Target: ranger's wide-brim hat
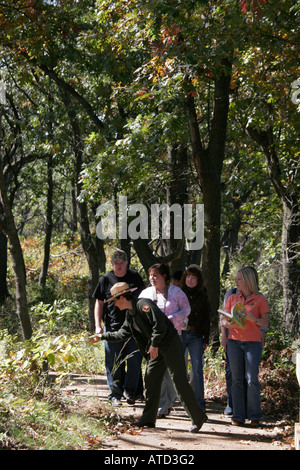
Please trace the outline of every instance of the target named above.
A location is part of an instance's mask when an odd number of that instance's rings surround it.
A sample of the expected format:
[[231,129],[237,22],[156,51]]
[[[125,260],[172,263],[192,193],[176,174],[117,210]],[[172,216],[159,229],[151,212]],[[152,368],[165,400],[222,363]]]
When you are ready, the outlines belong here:
[[129,285],[125,282],[121,282],[114,284],[112,288],[110,289],[111,297],[104,302],[108,302],[113,300],[117,297],[128,292],[132,292],[136,290],[138,288],[136,287],[129,287]]

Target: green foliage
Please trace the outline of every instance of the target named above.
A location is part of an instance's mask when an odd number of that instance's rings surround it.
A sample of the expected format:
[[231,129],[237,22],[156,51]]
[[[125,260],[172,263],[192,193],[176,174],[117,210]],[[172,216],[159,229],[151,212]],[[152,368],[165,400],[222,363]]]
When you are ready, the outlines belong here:
[[23,389],[29,389],[33,391],[41,386],[48,369],[58,374],[61,379],[66,375],[72,372],[90,373],[97,372],[104,372],[103,359],[103,351],[100,347],[96,348],[89,345],[88,337],[88,333],[74,334],[67,334],[56,336],[50,336],[45,332],[38,332],[32,337],[30,341],[19,342],[4,334],[2,329],[1,338],[1,378],[8,388],[12,388],[22,385]]
[[216,350],[213,349],[211,345],[205,350],[204,359],[204,365],[203,370],[205,377],[207,390],[211,387],[216,387],[218,382],[219,384],[224,382],[225,373],[224,364],[225,364],[224,357],[224,351],[223,347],[220,347]]
[[22,382],[24,390],[28,387],[33,390],[43,384],[44,373],[49,369],[62,377],[71,372],[85,371],[90,373],[103,371],[103,352],[101,347],[91,347],[87,338],[89,327],[87,308],[86,289],[87,277],[84,271],[86,267],[83,252],[77,251],[78,247],[77,239],[68,240],[64,237],[58,236],[53,238],[55,245],[52,252],[53,258],[50,268],[49,278],[45,289],[41,289],[38,285],[38,277],[36,271],[41,262],[42,250],[41,252],[42,240],[38,238],[23,240],[23,247],[27,267],[32,267],[31,274],[28,278],[28,295],[30,307],[30,312],[34,333],[29,341],[21,341],[19,337],[18,322],[14,311],[15,307],[12,299],[8,299],[2,308],[1,351],[3,355],[0,367],[3,379],[14,387],[14,380]]
[[[63,0],[56,2],[10,0],[0,5],[0,78],[6,85],[7,101],[1,108],[1,156],[5,169],[5,180],[19,234],[23,234],[22,245],[26,270],[30,311],[34,325],[34,334],[30,342],[19,342],[18,320],[13,299],[9,298],[1,309],[1,379],[11,395],[3,398],[4,414],[15,413],[15,406],[26,407],[26,401],[19,402],[15,389],[33,392],[43,388],[43,368],[46,362],[51,370],[63,375],[73,371],[98,370],[102,367],[101,347],[90,349],[85,341],[85,332],[88,328],[87,299],[88,272],[79,237],[70,237],[71,217],[70,189],[78,183],[78,201],[88,203],[92,237],[95,229],[94,211],[97,205],[120,194],[128,195],[128,201],[148,203],[166,200],[172,179],[168,158],[168,145],[187,145],[190,167],[182,169],[189,175],[189,197],[192,202],[201,200],[202,194],[191,157],[189,125],[185,107],[186,96],[193,96],[203,148],[207,148],[210,139],[216,78],[223,72],[223,58],[229,58],[233,65],[227,138],[226,155],[222,171],[222,221],[221,232],[224,236],[223,261],[229,236],[238,227],[223,288],[232,287],[236,270],[243,264],[252,264],[258,269],[261,291],[269,302],[271,313],[267,342],[274,345],[274,332],[281,331],[283,318],[281,247],[282,223],[282,202],[271,183],[264,153],[249,137],[246,130],[271,131],[280,175],[280,191],[288,196],[299,194],[299,148],[298,144],[299,108],[291,101],[291,83],[298,78],[298,29],[299,9],[293,0],[252,2],[231,0],[205,1],[111,0]],[[52,239],[49,273],[45,290],[38,287],[38,277],[42,262],[47,169],[45,163],[50,153],[53,158],[54,204],[53,218],[56,231]],[[216,370],[221,371],[222,354],[219,350],[215,357],[208,353],[208,373],[214,380]],[[12,295],[14,294],[11,266],[9,266],[8,281]],[[77,134],[71,124],[70,116],[76,118]],[[43,417],[42,405],[33,406]],[[276,360],[279,369],[284,364],[282,357]]]
[[100,408],[90,402],[91,410],[79,399],[65,396],[52,386],[45,388],[42,397],[36,394],[32,396],[23,393],[22,398],[12,393],[4,394],[0,389],[0,414],[1,418],[0,431],[0,449],[6,449],[59,450],[78,450],[101,449],[103,441],[108,434],[106,423],[109,418],[112,423],[115,418],[110,409],[104,406]]
[[[89,416],[89,412],[75,399],[69,399],[60,390],[68,379],[70,373],[105,373],[103,348],[92,346],[88,340],[89,334],[85,332],[71,334],[75,324],[72,318],[68,329],[68,314],[70,310],[62,301],[51,305],[38,304],[35,313],[35,333],[30,341],[21,341],[15,336],[9,335],[6,330],[0,330],[0,414],[1,418],[0,433],[0,448],[30,448],[34,449],[63,450],[79,448],[86,449],[100,447],[106,434],[105,425],[105,406],[101,407],[98,415]],[[65,330],[64,334],[57,335],[58,330]],[[55,380],[52,384],[50,380],[52,376]]]
[[[81,310],[81,306],[78,302],[68,299],[63,299],[61,300],[55,300],[52,305],[41,302],[35,306],[31,308],[31,314],[33,321],[37,320],[41,329],[46,332],[48,328],[51,335],[67,332],[71,333],[74,328],[78,329],[78,325],[83,319],[85,320],[84,316]],[[47,328],[42,328],[44,323]]]

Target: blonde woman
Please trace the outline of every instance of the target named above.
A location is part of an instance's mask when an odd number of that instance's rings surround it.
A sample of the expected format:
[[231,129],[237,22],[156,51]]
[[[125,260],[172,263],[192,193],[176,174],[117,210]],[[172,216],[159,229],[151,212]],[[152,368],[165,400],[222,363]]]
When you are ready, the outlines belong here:
[[230,295],[226,302],[224,311],[230,312],[234,304],[238,302],[242,302],[247,313],[245,327],[245,329],[241,328],[223,316],[222,319],[222,326],[229,329],[228,339],[222,337],[222,343],[226,348],[229,359],[232,376],[232,387],[231,389],[233,410],[232,425],[244,425],[245,419],[249,419],[254,426],[258,425],[262,417],[260,397],[260,388],[258,378],[259,366],[261,358],[262,346],[262,336],[260,328],[268,326],[268,319],[269,309],[268,304],[264,296],[258,292],[258,287],[257,278],[251,267],[244,267],[237,272],[236,279],[236,285],[239,293]]

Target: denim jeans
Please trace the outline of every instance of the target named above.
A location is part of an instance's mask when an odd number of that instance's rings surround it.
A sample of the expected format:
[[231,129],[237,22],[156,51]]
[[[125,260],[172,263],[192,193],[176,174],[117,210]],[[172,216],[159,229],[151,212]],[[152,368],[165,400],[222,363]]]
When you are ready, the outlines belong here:
[[225,356],[226,361],[225,366],[225,375],[227,394],[227,407],[228,412],[232,411],[232,400],[231,393],[232,379],[232,375],[231,373],[229,359],[227,350],[226,349]]
[[[109,398],[116,397],[120,399],[122,398],[124,390],[131,394],[135,394],[139,382],[142,357],[133,338],[132,338],[127,342],[109,342],[105,341],[105,362],[107,378],[107,383],[110,389],[110,393]],[[118,367],[114,370],[116,363],[116,358],[118,358],[118,362],[123,359],[130,354],[130,357]],[[121,354],[121,359],[117,357]],[[126,371],[125,368],[125,363],[126,365]]]
[[227,349],[232,377],[232,385],[231,389],[233,409],[233,418],[243,423],[247,417],[250,420],[260,420],[262,417],[260,397],[260,388],[258,378],[259,366],[261,358],[262,348],[262,342],[256,342],[232,340],[228,339]]
[[184,353],[188,349],[190,356],[191,363],[192,367],[193,377],[193,386],[198,404],[201,409],[205,409],[206,405],[204,397],[204,390],[203,367],[203,338],[196,335],[195,330],[183,330],[182,333],[182,341]]
[[177,398],[177,393],[174,386],[173,382],[168,371],[168,369],[165,373],[161,387],[160,401],[159,405],[158,414],[168,414],[170,409],[174,405]]

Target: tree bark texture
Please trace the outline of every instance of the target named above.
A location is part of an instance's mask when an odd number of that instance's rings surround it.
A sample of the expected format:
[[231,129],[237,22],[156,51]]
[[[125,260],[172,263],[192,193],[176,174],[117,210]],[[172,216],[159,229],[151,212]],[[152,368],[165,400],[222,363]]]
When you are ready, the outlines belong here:
[[[14,221],[14,219],[7,195],[4,180],[2,159],[0,157],[0,200],[3,212],[2,215],[1,227],[8,239],[9,243],[9,247],[12,259],[12,264],[15,276],[16,300],[18,317],[19,317],[22,333],[24,339],[30,339],[32,335],[32,331],[31,322],[28,310],[26,286],[26,274],[23,254],[20,242]],[[2,222],[4,219],[4,225]]]
[[78,219],[80,227],[81,240],[83,248],[88,264],[89,269],[88,292],[89,317],[90,331],[93,332],[95,328],[94,321],[94,308],[95,300],[93,297],[93,293],[96,287],[99,278],[101,262],[98,258],[99,253],[91,233],[89,220],[87,203],[79,201],[78,197],[81,191],[80,174],[82,170],[82,148],[80,127],[74,111],[71,106],[69,98],[65,95],[64,100],[70,121],[73,134],[73,147],[76,165],[75,174],[77,198],[78,215]]
[[249,135],[261,148],[264,153],[267,163],[270,178],[276,192],[282,204],[283,211],[282,216],[281,252],[282,270],[283,304],[283,316],[286,329],[293,335],[299,334],[299,313],[298,309],[299,301],[300,270],[299,261],[300,233],[300,213],[299,200],[296,189],[294,189],[292,184],[283,185],[282,176],[272,128],[265,130],[260,130],[249,126],[247,129]]
[[49,264],[51,243],[53,224],[52,216],[53,212],[53,180],[52,169],[53,157],[50,153],[48,157],[47,174],[47,188],[48,186],[47,195],[47,199],[46,222],[45,237],[44,252],[44,256],[42,268],[39,278],[39,284],[44,287],[46,283],[47,276]]
[[214,343],[219,343],[218,311],[220,298],[220,243],[221,205],[221,176],[225,151],[226,133],[228,116],[231,69],[231,64],[228,60],[224,60],[223,65],[223,72],[215,78],[214,99],[214,110],[211,122],[208,147],[204,147],[201,140],[194,97],[190,93],[186,99],[186,108],[188,113],[190,136],[194,163],[197,173],[203,196],[205,228],[205,238],[202,256],[202,266],[204,282],[207,289],[211,305],[212,335],[211,341]]
[[5,234],[4,234],[2,230],[0,230],[0,305],[2,305],[7,297],[9,297],[9,295],[7,283],[7,238]]

